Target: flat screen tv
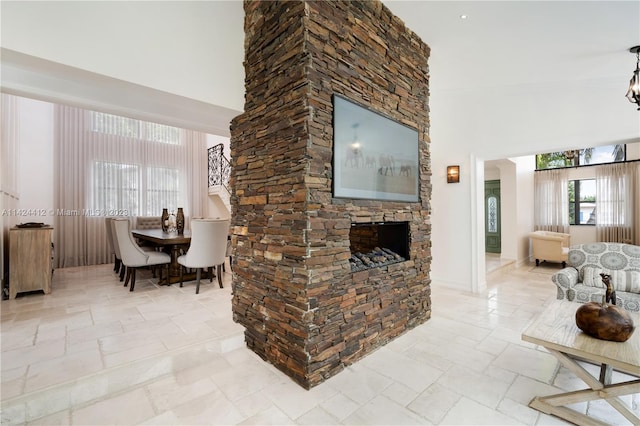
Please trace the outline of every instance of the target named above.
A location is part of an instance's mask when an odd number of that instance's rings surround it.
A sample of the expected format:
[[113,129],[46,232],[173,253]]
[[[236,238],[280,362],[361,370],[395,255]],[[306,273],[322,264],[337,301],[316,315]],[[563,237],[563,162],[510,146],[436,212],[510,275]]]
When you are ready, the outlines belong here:
[[333,160],[333,196],[337,198],[347,198],[415,202],[419,201],[419,139],[417,130],[397,122],[337,95],[333,95],[333,125],[334,129]]

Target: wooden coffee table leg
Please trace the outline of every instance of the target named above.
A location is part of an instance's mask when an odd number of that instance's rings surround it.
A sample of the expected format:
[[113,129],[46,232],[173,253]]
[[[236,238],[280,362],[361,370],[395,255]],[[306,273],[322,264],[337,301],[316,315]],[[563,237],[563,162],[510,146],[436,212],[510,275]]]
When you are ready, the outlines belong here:
[[606,364],[602,364],[601,367],[599,380],[602,384],[607,385],[611,384],[612,373],[612,369],[613,370],[611,366]]
[[530,402],[529,406],[539,411],[550,414],[579,425],[606,425],[608,424],[597,420],[564,406],[565,405],[602,399],[606,400],[611,406],[619,412],[633,424],[640,424],[640,419],[619,397],[640,392],[640,379],[611,385],[611,366],[602,364],[600,375],[601,380],[598,380],[590,374],[572,358],[559,351],[547,348],[547,350],[559,360],[561,364],[570,370],[586,383],[591,389],[570,392],[535,398]]

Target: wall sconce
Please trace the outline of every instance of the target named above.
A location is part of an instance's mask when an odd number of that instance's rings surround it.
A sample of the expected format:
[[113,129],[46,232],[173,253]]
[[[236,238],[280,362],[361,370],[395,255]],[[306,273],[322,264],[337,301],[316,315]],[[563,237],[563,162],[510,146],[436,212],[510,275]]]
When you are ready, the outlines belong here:
[[630,102],[638,104],[638,109],[640,112],[640,45],[630,48],[630,52],[636,54],[636,68],[630,81],[629,88],[626,95]]
[[447,166],[447,183],[459,183],[459,170],[460,166],[458,165],[450,165],[452,166]]

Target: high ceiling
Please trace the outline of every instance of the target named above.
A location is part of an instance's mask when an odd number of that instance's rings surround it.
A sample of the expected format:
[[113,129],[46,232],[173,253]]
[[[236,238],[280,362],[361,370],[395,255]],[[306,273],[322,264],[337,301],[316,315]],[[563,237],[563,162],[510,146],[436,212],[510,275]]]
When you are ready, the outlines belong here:
[[430,62],[432,91],[439,90],[533,84],[582,80],[619,79],[621,96],[625,94],[635,63],[635,56],[629,53],[629,48],[640,43],[640,1],[419,1],[385,0],[385,5],[432,48]]
[[[2,11],[2,91],[57,102],[68,103],[199,130],[214,134],[228,135],[228,122],[243,109],[243,4],[240,0],[193,2],[29,2],[4,0],[0,2]],[[475,120],[475,134],[487,134],[495,128],[495,120],[513,122],[512,129],[527,127],[529,119],[541,121],[540,128],[555,121],[559,111],[563,112],[565,129],[584,125],[579,119],[594,123],[581,108],[572,108],[571,114],[565,114],[567,101],[590,109],[591,114],[610,124],[608,128],[598,127],[600,134],[592,137],[594,143],[639,137],[640,131],[637,111],[623,98],[636,61],[629,48],[640,43],[640,0],[620,1],[599,0],[589,1],[431,1],[383,0],[384,4],[431,47],[429,62],[432,115],[438,123],[448,123],[463,115],[460,106],[468,102],[467,120]],[[131,19],[144,13],[153,17],[146,22],[136,22],[133,36],[129,27],[115,29],[100,11],[119,17],[124,6],[135,9]],[[178,29],[172,22],[175,16],[157,5],[174,7],[179,13],[202,18]],[[166,67],[162,54],[165,50],[178,59],[194,65],[183,78],[188,67]],[[510,110],[511,99],[521,95],[525,102],[518,102],[521,123],[515,123]],[[568,143],[558,128],[547,126],[547,131]],[[86,37],[76,37],[86,28],[103,28]],[[495,111],[493,119],[478,113],[480,104],[486,110]],[[174,49],[180,40],[189,48]],[[548,111],[547,105],[557,105],[555,112]],[[108,55],[94,56],[104,48]],[[569,143],[579,145],[586,143],[581,139]],[[470,91],[474,91],[475,99],[469,100]],[[141,45],[147,54],[139,55]]]

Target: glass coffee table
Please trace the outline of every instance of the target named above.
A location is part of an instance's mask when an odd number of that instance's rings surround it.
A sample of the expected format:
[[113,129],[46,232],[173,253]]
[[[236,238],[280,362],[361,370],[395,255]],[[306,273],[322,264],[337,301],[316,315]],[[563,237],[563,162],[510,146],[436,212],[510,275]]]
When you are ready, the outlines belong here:
[[[588,385],[588,389],[546,396],[535,397],[530,403],[530,407],[542,412],[559,417],[570,422],[581,425],[600,425],[607,424],[565,406],[565,405],[602,399],[607,402],[633,424],[640,425],[640,417],[619,398],[625,395],[640,394],[640,380],[632,380],[611,384],[612,370],[619,371],[640,379],[640,330],[636,330],[626,342],[614,342],[597,339],[587,335],[578,328],[575,321],[575,313],[580,304],[567,301],[553,301],[528,327],[522,334],[522,340],[542,346],[558,359],[560,363]],[[600,377],[596,378],[577,362],[577,359],[600,365]],[[630,312],[636,328],[640,328],[640,313]],[[636,402],[639,395],[634,395]]]

